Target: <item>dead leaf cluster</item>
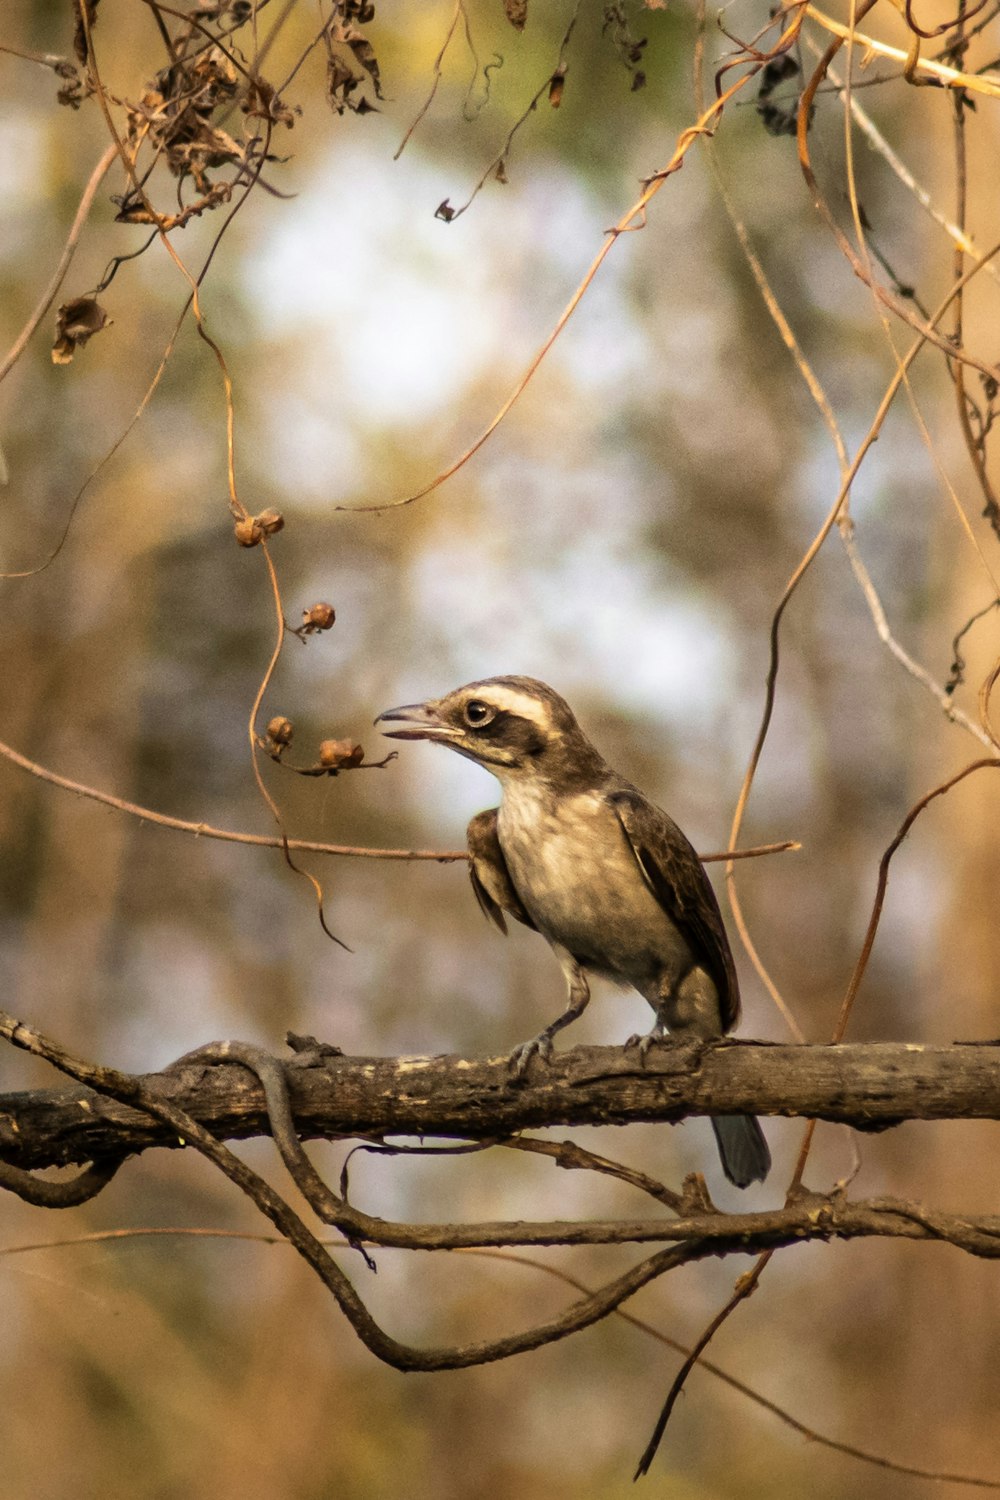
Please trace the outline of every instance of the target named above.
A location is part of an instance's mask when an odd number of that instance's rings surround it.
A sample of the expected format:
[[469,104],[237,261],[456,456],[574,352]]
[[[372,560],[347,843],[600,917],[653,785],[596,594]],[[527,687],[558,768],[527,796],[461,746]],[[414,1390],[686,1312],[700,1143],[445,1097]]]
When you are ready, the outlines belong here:
[[339,114],[349,111],[360,115],[374,111],[377,107],[364,92],[357,92],[366,84],[378,101],[383,99],[380,69],[373,47],[360,28],[374,18],[375,8],[373,4],[347,0],[342,9],[342,19],[336,20],[327,33],[327,97],[331,107]]

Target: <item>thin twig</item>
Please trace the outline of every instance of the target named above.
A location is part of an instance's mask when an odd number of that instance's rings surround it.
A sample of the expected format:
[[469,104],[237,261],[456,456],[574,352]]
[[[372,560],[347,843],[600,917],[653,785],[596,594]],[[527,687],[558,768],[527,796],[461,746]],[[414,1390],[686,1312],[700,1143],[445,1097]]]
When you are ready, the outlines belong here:
[[771,51],[748,65],[748,71],[715,99],[694,124],[681,132],[669,162],[645,181],[642,194],[616,224],[606,231],[605,241],[554,326],[507,398],[484,430],[458,458],[419,490],[397,500],[358,505],[335,504],[333,509],[362,513],[377,513],[410,505],[430,494],[452,477],[483,447],[519,399],[579,305],[611,249],[622,235],[645,227],[647,206],[671,176],[681,169],[688,152],[696,140],[713,132],[726,106],[759,72],[770,58],[787,51],[793,44],[801,26],[803,9],[796,4],[792,18]]
[[86,185],[56,269],[44,293],[0,366],[0,383],[5,378],[20,357],[57,295],[72,261],[78,242],[98,189],[118,153],[116,145],[110,145],[105,151],[95,166]]
[[[914,1477],[989,1489],[1000,1489],[1000,1481],[921,1468],[879,1455],[862,1448],[828,1436],[804,1422],[748,1384],[709,1360],[699,1360],[699,1367],[749,1400],[810,1441],[873,1466]],[[458,1253],[526,1266],[551,1276],[585,1294],[590,1290],[586,1284],[561,1268],[522,1253],[506,1250],[473,1249]],[[683,1356],[692,1352],[683,1344],[648,1321],[622,1308],[618,1308],[613,1315]]]
[[[967,90],[1000,99],[1000,76],[967,74],[935,60],[918,57],[915,64],[916,71],[928,74],[945,87]],[[852,38],[857,45],[865,50],[907,64],[910,55],[901,49],[879,41],[831,18],[811,4],[806,4],[806,14],[824,29],[842,41]],[[857,13],[859,18],[871,7],[859,5]]]
[[412,136],[432,105],[441,81],[443,60],[457,28],[459,20],[465,13],[464,0],[455,0],[455,7],[444,40],[432,66],[433,80],[429,93],[408,127],[399,146],[392,157],[395,162],[399,159]]
[[[443,863],[469,860],[468,850],[384,849],[334,844],[320,841],[287,838],[282,835],[263,835],[224,829],[199,821],[187,820],[166,814],[64,776],[24,756],[7,744],[0,742],[0,756],[42,781],[112,808],[145,822],[198,837],[254,846],[333,856],[399,860],[422,860]],[[753,858],[801,849],[801,845],[792,839],[735,851],[710,852],[700,856],[704,863],[724,860]]]
[[575,29],[583,0],[575,0],[568,24],[561,40],[555,67],[548,72],[543,83],[539,87],[508,133],[502,146],[487,166],[464,203],[457,208],[452,208],[446,199],[438,211],[438,216],[451,223],[465,213],[482,190],[489,178],[494,175],[505,165],[515,138],[537,107],[541,99],[549,92],[553,78],[566,74],[566,51]]
[[969,732],[989,750],[992,743],[988,734],[955,704],[945,685],[940,683],[918,662],[905,649],[892,633],[880,598],[856,545],[853,523],[848,517],[838,529],[851,567],[867,603],[879,638],[911,677],[923,685],[938,703],[947,718]]
[[831,1040],[834,1045],[843,1039],[852,1008],[866,968],[878,929],[885,897],[891,860],[920,814],[936,798],[946,793],[972,773],[980,769],[1000,769],[1000,756],[974,761],[920,798],[905,817],[895,837],[884,852],[880,860],[875,896],[866,934],[846,991]]
[[[852,88],[849,105],[852,117],[867,138],[870,146],[885,162],[929,216],[964,252],[977,261],[982,259],[975,243],[962,228],[936,207],[930,194],[916,179],[855,96],[856,83]],[[845,87],[833,65],[827,68],[827,75],[833,88],[843,96]],[[817,59],[821,54],[821,49],[812,36],[804,33],[803,41]],[[986,262],[983,267],[991,278],[1000,281],[1000,269],[992,262]]]
[[338,856],[404,860],[427,860],[442,863],[469,859],[467,851],[443,851],[412,849],[381,849],[338,845],[306,840],[286,839],[282,836],[255,834],[219,828],[209,824],[178,818],[129,801],[108,792],[83,784],[30,760],[0,741],[0,755],[38,779],[137,818],[143,822],[204,838],[260,847],[283,849],[286,845],[296,851]]
[[[988,1489],[1000,1489],[1000,1482],[963,1474],[925,1469],[889,1458],[829,1436],[806,1423],[750,1385],[709,1360],[702,1360],[699,1367],[808,1440],[873,1466],[919,1478]],[[141,1226],[94,1231],[55,1239],[0,1247],[0,1258],[102,1244],[117,1244],[135,1240],[164,1238],[233,1241],[277,1247],[291,1248],[284,1236],[202,1226]],[[517,1251],[474,1247],[452,1253],[529,1268],[556,1279],[584,1295],[593,1295],[594,1288],[560,1267]],[[613,1315],[665,1346],[683,1355],[689,1352],[686,1346],[647,1320],[619,1306]],[[324,1247],[333,1251],[345,1249],[341,1240],[323,1240]]]

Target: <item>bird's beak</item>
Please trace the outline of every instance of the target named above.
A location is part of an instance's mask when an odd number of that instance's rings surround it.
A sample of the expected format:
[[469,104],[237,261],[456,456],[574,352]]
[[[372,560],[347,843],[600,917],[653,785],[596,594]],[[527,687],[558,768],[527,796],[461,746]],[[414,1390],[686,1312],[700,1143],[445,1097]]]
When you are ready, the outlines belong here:
[[398,722],[404,726],[397,729],[383,729],[382,732],[386,737],[405,740],[431,740],[448,741],[459,736],[460,732],[442,720],[433,701],[402,706],[388,710],[379,715],[373,723],[377,726],[387,721]]

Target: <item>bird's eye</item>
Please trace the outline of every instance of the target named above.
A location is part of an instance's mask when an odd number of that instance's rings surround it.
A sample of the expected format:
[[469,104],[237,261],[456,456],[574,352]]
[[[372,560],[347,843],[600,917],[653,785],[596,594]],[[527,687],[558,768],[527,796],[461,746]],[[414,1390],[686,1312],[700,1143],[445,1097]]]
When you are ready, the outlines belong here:
[[489,704],[481,700],[470,700],[464,707],[464,716],[468,725],[473,728],[483,728],[495,717],[496,710]]

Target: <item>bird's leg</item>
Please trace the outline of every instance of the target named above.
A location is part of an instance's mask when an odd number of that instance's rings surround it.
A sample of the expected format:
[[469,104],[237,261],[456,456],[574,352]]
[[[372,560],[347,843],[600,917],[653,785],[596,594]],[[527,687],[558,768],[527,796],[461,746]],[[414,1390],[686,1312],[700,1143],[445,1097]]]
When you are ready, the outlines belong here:
[[694,962],[664,983],[659,991],[644,994],[655,1011],[656,1021],[648,1033],[631,1035],[625,1043],[627,1049],[636,1048],[643,1062],[652,1046],[669,1045],[671,1041],[689,1040],[693,1037],[707,1038],[721,1034],[722,1029],[718,1014],[718,1001],[715,987]]
[[537,1036],[515,1048],[509,1056],[509,1065],[517,1079],[523,1077],[533,1056],[538,1056],[548,1062],[552,1053],[552,1040],[555,1034],[569,1025],[583,1013],[590,999],[590,990],[585,974],[577,960],[565,949],[553,942],[552,947],[559,958],[568,986],[568,998],[565,1010]]

